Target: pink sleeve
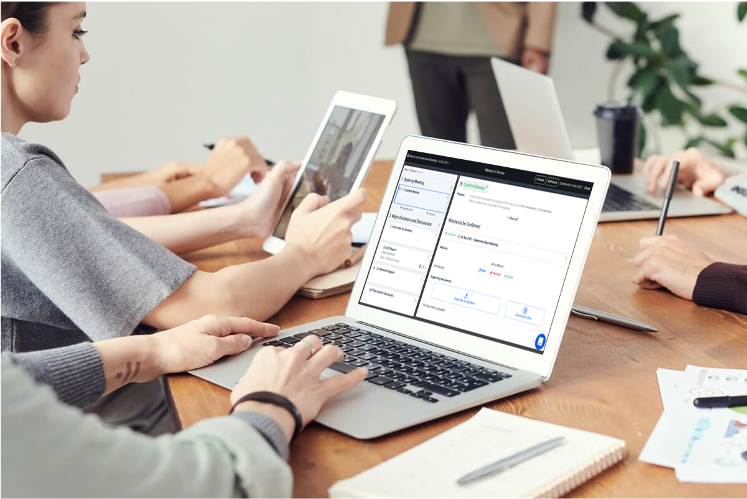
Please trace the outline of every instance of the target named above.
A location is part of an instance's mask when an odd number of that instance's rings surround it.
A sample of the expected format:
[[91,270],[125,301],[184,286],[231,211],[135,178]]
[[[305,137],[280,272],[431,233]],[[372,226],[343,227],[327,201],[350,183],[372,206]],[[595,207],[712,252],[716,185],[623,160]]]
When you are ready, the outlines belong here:
[[137,187],[135,188],[116,189],[94,192],[93,194],[112,216],[117,217],[127,217],[148,216],[169,214],[171,210],[170,201],[164,192],[156,187]]

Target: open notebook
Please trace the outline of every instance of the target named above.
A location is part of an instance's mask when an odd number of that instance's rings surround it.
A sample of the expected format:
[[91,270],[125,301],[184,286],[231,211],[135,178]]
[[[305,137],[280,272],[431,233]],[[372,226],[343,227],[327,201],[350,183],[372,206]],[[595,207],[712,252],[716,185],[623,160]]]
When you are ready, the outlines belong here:
[[[336,483],[329,491],[331,497],[559,497],[625,458],[625,442],[611,437],[546,423],[483,408],[479,413],[469,420],[402,454],[356,476]],[[456,483],[460,477],[481,467],[559,435],[566,438],[565,443],[549,452],[533,458],[505,471],[462,485]]]

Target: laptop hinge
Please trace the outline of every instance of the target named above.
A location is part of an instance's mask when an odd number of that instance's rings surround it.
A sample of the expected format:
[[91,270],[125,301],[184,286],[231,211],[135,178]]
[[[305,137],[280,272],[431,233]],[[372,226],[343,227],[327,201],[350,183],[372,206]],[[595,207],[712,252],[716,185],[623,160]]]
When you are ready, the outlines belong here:
[[428,345],[469,357],[478,360],[517,371],[520,369],[507,365],[477,356],[440,345],[417,338],[395,331],[362,321],[357,320],[358,323],[377,329]]

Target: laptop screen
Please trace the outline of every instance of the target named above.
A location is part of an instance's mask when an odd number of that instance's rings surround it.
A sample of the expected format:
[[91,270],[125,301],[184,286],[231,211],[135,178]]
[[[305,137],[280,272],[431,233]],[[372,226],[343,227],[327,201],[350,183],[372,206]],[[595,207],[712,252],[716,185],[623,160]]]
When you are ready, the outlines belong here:
[[393,199],[359,300],[360,304],[541,354],[544,350],[592,188],[594,183],[563,177],[555,177],[523,170],[412,151],[408,151]]

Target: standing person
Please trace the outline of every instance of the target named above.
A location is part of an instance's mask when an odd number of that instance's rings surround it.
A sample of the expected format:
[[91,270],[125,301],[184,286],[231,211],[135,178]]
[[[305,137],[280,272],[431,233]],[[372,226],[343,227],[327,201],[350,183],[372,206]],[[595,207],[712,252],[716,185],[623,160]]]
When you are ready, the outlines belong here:
[[403,44],[406,52],[418,118],[423,135],[461,142],[466,142],[466,120],[471,109],[476,113],[482,145],[514,150],[515,146],[497,84],[490,63],[490,57],[500,57],[541,73],[547,73],[551,49],[556,9],[556,4],[549,2],[391,2],[385,38],[386,45]]

